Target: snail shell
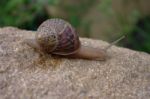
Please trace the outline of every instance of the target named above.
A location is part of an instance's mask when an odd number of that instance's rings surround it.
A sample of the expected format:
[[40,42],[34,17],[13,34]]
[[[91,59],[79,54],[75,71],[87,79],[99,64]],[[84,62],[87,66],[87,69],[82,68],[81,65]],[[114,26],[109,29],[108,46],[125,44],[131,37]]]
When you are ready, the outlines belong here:
[[80,43],[79,38],[74,28],[67,22],[61,19],[49,19],[45,21],[39,26],[39,27],[36,34],[36,40],[40,47],[40,49],[47,53],[51,53],[61,55],[68,55],[72,54],[76,52],[80,46]]

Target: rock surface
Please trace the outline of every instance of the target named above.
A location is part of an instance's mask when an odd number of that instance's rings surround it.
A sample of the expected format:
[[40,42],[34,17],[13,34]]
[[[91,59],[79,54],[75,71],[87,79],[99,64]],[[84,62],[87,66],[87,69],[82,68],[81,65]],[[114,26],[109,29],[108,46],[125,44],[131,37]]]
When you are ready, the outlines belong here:
[[[0,31],[0,99],[150,99],[150,55],[142,52],[138,52],[123,48],[113,46],[108,52],[110,57],[105,61],[94,61],[78,59],[69,59],[57,57],[42,57],[35,51],[24,43],[24,39],[28,38],[33,37],[35,32],[22,30],[16,28],[8,27],[6,28],[1,28]],[[89,45],[95,47],[99,47],[103,48],[109,45],[107,43],[102,41],[86,39],[82,39],[82,41],[85,45]]]

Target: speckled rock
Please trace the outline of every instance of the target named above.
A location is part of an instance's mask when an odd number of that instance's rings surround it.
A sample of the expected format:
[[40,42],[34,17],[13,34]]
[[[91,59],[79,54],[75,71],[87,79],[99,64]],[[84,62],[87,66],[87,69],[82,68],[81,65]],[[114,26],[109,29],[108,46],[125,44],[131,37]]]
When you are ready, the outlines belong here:
[[[16,28],[8,27],[6,28],[1,28],[0,31],[0,99],[150,99],[150,55],[142,52],[138,52],[127,49],[114,46],[108,51],[109,58],[105,61],[94,61],[78,59],[70,59],[62,58],[54,56],[45,57],[41,56],[34,50],[25,44],[23,41],[27,38],[33,37],[35,32],[22,30]],[[85,45],[89,45],[95,47],[99,47],[104,48],[110,44],[99,40],[94,40],[82,38],[81,40]]]

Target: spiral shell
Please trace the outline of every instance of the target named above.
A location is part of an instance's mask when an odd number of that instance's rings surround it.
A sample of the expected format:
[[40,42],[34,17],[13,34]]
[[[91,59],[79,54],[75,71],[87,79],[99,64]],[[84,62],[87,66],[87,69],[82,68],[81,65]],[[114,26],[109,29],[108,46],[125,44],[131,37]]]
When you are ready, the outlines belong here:
[[49,19],[45,21],[44,21],[39,27],[36,34],[36,40],[38,43],[40,47],[43,51],[47,53],[51,53],[61,55],[67,55],[72,54],[76,52],[80,46],[80,43],[79,38],[74,28],[67,22],[61,19]]

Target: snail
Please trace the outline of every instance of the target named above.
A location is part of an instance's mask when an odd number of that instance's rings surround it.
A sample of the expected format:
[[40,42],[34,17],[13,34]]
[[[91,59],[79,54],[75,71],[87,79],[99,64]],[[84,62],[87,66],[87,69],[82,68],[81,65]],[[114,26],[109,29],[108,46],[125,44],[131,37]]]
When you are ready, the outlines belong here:
[[[94,60],[105,60],[107,56],[106,49],[110,48],[114,43],[113,43],[105,49],[94,48],[83,45],[81,43],[79,39],[79,37],[75,29],[71,25],[71,24],[66,21],[62,19],[55,18],[53,19],[49,19],[45,21],[38,27],[37,32],[34,39],[26,39],[25,42],[30,46],[38,50],[43,53],[50,54],[58,55],[66,57],[75,58],[89,59]],[[122,39],[124,37],[122,37],[115,42],[115,43]]]

